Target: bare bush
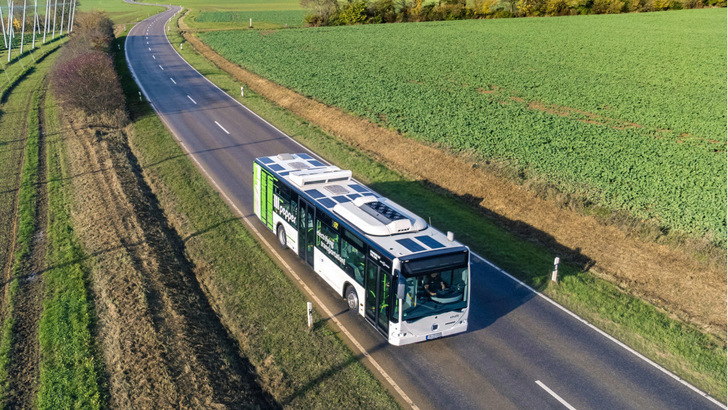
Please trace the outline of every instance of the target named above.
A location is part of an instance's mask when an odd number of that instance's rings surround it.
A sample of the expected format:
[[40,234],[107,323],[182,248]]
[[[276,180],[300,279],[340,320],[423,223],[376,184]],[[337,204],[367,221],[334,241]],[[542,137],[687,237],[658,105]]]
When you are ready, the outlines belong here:
[[55,96],[64,107],[79,109],[102,125],[115,127],[124,125],[127,121],[124,98],[118,77],[115,71],[111,57],[107,54],[92,50],[73,57],[54,67],[52,74],[52,83]]

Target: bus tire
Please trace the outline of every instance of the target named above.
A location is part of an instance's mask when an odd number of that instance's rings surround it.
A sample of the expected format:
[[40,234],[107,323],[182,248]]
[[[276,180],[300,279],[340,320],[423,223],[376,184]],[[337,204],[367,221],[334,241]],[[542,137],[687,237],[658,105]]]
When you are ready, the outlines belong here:
[[283,226],[279,224],[277,228],[277,235],[279,243],[282,249],[287,249],[287,239],[285,230]]
[[349,310],[356,311],[358,310],[359,306],[358,296],[355,288],[351,285],[346,288],[345,295],[347,303]]

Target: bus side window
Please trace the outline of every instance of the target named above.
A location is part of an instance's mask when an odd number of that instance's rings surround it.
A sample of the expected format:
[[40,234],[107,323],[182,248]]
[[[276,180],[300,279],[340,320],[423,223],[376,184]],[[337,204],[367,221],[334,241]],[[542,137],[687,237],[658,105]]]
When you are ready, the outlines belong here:
[[363,253],[352,244],[347,235],[342,242],[341,251],[341,255],[344,259],[345,263],[345,269],[348,274],[354,278],[356,282],[363,286],[364,284],[364,274],[365,258]]
[[331,260],[335,261],[338,265],[342,265],[342,260],[339,245],[339,235],[337,230],[330,225],[332,219],[319,211],[317,211],[317,219],[316,226],[317,230],[316,241],[316,246],[324,252]]

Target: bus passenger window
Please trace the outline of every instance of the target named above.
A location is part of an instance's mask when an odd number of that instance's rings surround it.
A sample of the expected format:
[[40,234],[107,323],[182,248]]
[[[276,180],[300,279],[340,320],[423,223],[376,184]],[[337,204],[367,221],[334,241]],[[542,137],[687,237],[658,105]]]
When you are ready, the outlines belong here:
[[350,243],[348,236],[342,242],[341,256],[345,259],[345,269],[356,281],[358,283],[363,286],[364,282],[364,271],[365,261],[364,254]]

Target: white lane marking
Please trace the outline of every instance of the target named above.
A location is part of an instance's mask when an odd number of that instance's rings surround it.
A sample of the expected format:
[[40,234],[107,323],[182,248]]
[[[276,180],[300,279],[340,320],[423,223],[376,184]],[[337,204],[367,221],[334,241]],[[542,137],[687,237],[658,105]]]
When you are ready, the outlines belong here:
[[535,383],[538,384],[538,385],[552,396],[557,399],[560,403],[570,410],[577,410],[557,394],[540,381],[536,379]]
[[164,68],[160,65],[158,65],[161,70],[164,71]]
[[226,134],[230,135],[230,133],[219,123],[217,122],[219,121],[214,121],[217,126],[223,130]]
[[174,79],[170,77],[169,79],[172,81],[170,82],[172,82],[176,85],[177,84],[175,80]]
[[156,59],[156,56],[154,55],[152,55],[153,59],[157,60]]
[[[723,409],[728,408],[716,399],[687,382],[608,334],[534,289],[477,254],[471,254],[476,257],[553,305],[615,343],[662,372]],[[169,39],[165,36],[169,46],[191,69],[210,84],[250,113],[298,145],[305,151],[325,163],[329,163],[296,140],[291,138],[282,131],[237,100],[228,94],[189,64],[170,43]],[[360,348],[363,355],[367,357],[387,380],[391,379],[377,363],[370,357],[366,351]],[[404,392],[392,380],[391,384],[404,400],[416,408],[414,404]],[[213,184],[217,185],[192,155],[193,159],[208,177]],[[349,334],[336,318],[331,318],[348,336]],[[141,85],[139,86],[149,102],[148,95]],[[165,27],[177,13],[174,13],[165,23]],[[128,63],[128,49],[125,45],[125,55]],[[350,340],[359,347],[353,337],[349,336]],[[184,146],[181,140],[173,133],[177,140]],[[319,307],[327,310],[320,302]],[[267,243],[259,233],[259,238]],[[166,128],[173,130],[168,123]],[[132,69],[132,73],[135,79],[137,78]],[[230,204],[237,209],[228,198]],[[166,124],[165,119],[158,113]]]
[[149,48],[148,49],[151,53],[151,48]]
[[[232,201],[187,147],[179,136],[175,133],[174,129],[165,117],[153,106],[159,117],[197,166],[222,195],[228,204],[233,208],[246,224],[277,258],[293,278],[299,282],[309,296],[315,301],[318,306],[334,323],[345,335],[349,340],[410,407],[415,410],[420,410],[417,406],[394,380],[354,337],[339,320],[323,303],[284,260],[274,248]],[[269,125],[283,135],[288,137],[287,135],[238,101],[233,98],[201,74],[178,54],[165,35],[169,45],[187,65],[202,78],[238,104],[247,111]],[[125,58],[134,78],[148,101],[150,101],[148,93],[138,80],[128,57],[128,48],[125,46]],[[290,139],[314,157],[324,161],[321,157],[304,146],[298,141]],[[169,23],[176,13],[169,18],[165,24]]]
[[605,332],[546,296],[489,261],[473,252],[470,257],[475,257],[487,264],[500,273],[506,276],[554,306],[601,335],[634,355],[686,387],[710,401],[719,407],[724,409],[728,408],[723,404],[708,394],[699,389],[645,356]]
[[149,42],[147,40],[146,44],[149,45]]
[[196,106],[197,104],[196,102],[191,96],[187,95],[187,98],[192,101]]

